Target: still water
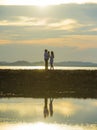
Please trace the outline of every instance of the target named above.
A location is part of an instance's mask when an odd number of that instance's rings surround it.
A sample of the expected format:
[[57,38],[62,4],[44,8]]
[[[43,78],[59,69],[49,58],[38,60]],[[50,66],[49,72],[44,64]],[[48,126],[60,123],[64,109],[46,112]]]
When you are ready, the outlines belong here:
[[[43,66],[0,66],[0,69],[6,69],[19,70],[17,69],[27,70],[40,69],[45,69],[45,67]],[[66,67],[62,66],[55,66],[54,69],[57,70],[97,70],[97,67],[68,67],[64,66]],[[50,69],[49,67],[48,69]]]
[[49,130],[97,130],[97,99],[85,99],[67,98],[60,98],[52,99],[48,98],[42,99],[36,98],[0,98],[0,130],[46,130],[44,129]]

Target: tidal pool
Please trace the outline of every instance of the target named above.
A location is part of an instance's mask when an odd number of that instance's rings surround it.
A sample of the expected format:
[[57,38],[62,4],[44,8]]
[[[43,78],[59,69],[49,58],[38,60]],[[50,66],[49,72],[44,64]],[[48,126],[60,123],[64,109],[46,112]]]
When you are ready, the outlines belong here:
[[97,99],[88,99],[68,98],[54,98],[56,99],[48,98],[41,99],[37,98],[0,98],[0,130],[33,130],[38,130],[42,129],[51,130],[97,130]]

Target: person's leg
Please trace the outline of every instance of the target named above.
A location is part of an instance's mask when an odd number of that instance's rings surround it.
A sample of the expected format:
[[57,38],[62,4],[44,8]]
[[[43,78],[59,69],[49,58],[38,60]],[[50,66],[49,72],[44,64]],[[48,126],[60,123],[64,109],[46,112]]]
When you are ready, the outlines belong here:
[[48,67],[48,60],[45,60],[45,68],[47,71]]
[[45,61],[45,71],[46,69],[46,59]]
[[47,61],[47,71],[48,69],[48,59]]
[[53,63],[52,62],[50,63],[51,69],[53,69]]

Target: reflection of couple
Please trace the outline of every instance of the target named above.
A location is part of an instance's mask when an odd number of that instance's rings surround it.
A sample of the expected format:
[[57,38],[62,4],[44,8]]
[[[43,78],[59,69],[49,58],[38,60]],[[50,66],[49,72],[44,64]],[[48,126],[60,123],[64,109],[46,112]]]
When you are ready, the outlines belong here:
[[50,69],[54,69],[54,64],[53,66],[54,58],[54,52],[52,50],[51,53],[46,49],[45,48],[44,55],[45,66],[45,70],[48,70],[48,62],[50,58]]
[[50,98],[49,108],[50,114],[50,116],[53,116],[53,99]]
[[49,99],[45,98],[44,111],[44,116],[45,118],[49,116],[50,113],[50,116],[53,116],[53,99],[50,98],[49,109],[48,111],[48,100]]

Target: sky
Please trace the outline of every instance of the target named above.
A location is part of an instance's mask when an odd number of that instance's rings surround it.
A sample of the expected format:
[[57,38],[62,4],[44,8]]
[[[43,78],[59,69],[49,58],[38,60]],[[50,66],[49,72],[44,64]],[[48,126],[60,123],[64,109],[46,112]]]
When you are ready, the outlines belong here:
[[19,60],[24,60],[32,62],[41,61],[45,60],[44,59],[43,57],[44,49],[48,49],[50,51],[54,51],[55,55],[55,62],[64,61],[75,61],[92,62],[97,63],[97,57],[96,59],[97,53],[97,0],[42,0],[0,0],[0,61],[4,61],[13,62]]

